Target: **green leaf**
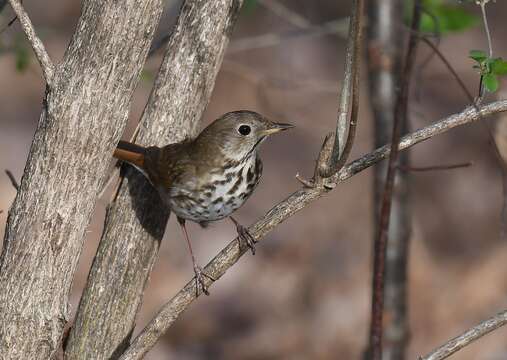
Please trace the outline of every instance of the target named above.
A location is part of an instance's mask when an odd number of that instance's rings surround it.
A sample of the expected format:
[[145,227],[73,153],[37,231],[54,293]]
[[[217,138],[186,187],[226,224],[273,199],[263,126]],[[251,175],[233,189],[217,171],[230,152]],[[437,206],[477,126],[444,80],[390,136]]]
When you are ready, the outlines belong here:
[[27,48],[22,45],[18,45],[15,49],[15,62],[16,70],[19,72],[23,72],[27,69],[30,62],[30,54]]
[[486,53],[484,51],[480,50],[471,50],[469,53],[469,58],[470,58],[480,63],[487,59],[488,57]]
[[489,92],[493,92],[497,91],[499,86],[499,82],[497,76],[493,74],[490,73],[483,76],[483,82],[485,87]]
[[491,68],[491,72],[496,75],[506,75],[507,73],[507,62],[505,61],[501,58],[497,58],[493,60],[490,66]]
[[[467,11],[460,6],[453,5],[445,3],[443,0],[423,0],[424,13],[422,14],[421,21],[420,30],[425,32],[445,34],[451,32],[459,32],[473,27],[480,23],[479,17]],[[406,8],[411,8],[412,5]],[[409,2],[413,4],[413,1]]]

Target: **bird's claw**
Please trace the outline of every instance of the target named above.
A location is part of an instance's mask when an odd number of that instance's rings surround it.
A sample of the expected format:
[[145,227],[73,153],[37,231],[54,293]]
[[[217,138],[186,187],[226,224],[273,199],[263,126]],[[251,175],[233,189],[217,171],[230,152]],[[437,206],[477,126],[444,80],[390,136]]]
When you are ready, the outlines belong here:
[[255,255],[255,245],[258,241],[254,238],[247,228],[239,224],[237,224],[237,231],[240,238],[244,240],[247,245],[250,249],[252,253],[252,255]]
[[217,281],[216,280],[215,278],[203,271],[201,267],[197,266],[194,267],[196,291],[196,296],[199,296],[199,290],[201,289],[204,294],[208,296],[210,295],[209,291],[204,278],[206,277],[207,278],[213,282]]

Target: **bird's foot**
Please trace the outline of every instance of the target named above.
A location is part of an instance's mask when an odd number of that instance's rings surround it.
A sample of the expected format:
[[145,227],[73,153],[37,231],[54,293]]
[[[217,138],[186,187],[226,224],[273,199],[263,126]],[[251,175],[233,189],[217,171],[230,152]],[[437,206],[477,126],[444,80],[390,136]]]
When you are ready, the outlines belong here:
[[255,255],[255,251],[256,251],[255,245],[258,241],[254,238],[247,228],[239,224],[236,225],[236,226],[239,237],[241,239],[245,242],[250,249],[252,253],[252,255]]
[[203,271],[201,267],[195,264],[194,269],[195,277],[196,293],[196,297],[199,296],[199,290],[203,290],[202,291],[205,295],[209,296],[210,294],[204,278],[207,278],[213,282],[217,281],[216,280],[215,278]]

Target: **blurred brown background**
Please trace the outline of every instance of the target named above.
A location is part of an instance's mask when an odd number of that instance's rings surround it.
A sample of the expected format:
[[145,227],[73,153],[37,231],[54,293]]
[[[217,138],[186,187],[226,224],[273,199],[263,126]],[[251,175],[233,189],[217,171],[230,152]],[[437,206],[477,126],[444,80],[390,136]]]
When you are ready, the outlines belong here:
[[[147,359],[360,359],[365,344],[370,312],[370,265],[372,234],[371,170],[367,170],[345,183],[280,226],[262,242],[255,257],[246,256],[211,289],[212,296],[200,298],[177,322]],[[507,243],[499,237],[502,190],[500,171],[483,124],[473,124],[452,131],[413,148],[411,157],[415,165],[421,166],[474,161],[470,169],[412,174],[413,230],[410,265],[410,314],[412,337],[409,355],[414,359],[465,329],[507,307]],[[264,176],[255,196],[236,214],[242,223],[249,224],[301,185],[293,178],[297,172],[310,177],[324,134],[334,127],[345,40],[339,33],[314,37],[298,35],[297,27],[265,7],[259,5],[242,13],[204,120],[205,124],[230,109],[253,109],[278,120],[295,123],[296,129],[265,144],[263,148]],[[37,63],[32,56],[26,72],[15,71],[15,54],[4,49],[0,54],[0,169],[8,168],[20,179],[38,118],[44,89]],[[141,328],[165,300],[169,299],[193,275],[185,244],[172,217],[150,282],[138,323]],[[442,64],[435,58],[423,73],[424,81],[414,84],[421,92],[421,100],[411,102],[411,126],[416,129],[463,108],[467,100]],[[80,4],[77,0],[26,1],[26,7],[53,59],[60,60],[79,16]],[[469,50],[487,48],[481,26],[461,34],[445,36],[440,47],[471,90],[476,91],[478,78],[467,55]],[[349,2],[325,0],[315,1],[289,0],[281,2],[314,25],[344,18],[349,12]],[[203,231],[197,225],[189,225],[199,261],[205,263],[235,236],[235,229],[225,220]],[[107,196],[98,201],[75,279],[72,302],[75,311],[100,236]],[[506,329],[500,329],[455,356],[460,359],[507,359]],[[352,158],[372,150],[372,123],[367,90],[367,78],[363,76],[359,131]],[[496,56],[507,56],[506,1],[499,1],[488,6]],[[148,61],[145,77],[138,87],[126,136],[132,132],[150,90],[152,74],[156,73],[161,57],[158,53]],[[16,193],[5,175],[0,180],[0,232],[4,230],[7,211]],[[240,51],[239,47],[251,44],[243,39],[268,33],[285,34],[281,42],[266,47]],[[4,47],[24,41],[17,25],[0,35]],[[167,1],[167,10],[160,31],[163,35],[174,21],[178,1]],[[6,24],[12,15],[8,8],[1,14],[1,25]],[[420,59],[429,51],[421,44]],[[468,6],[475,13],[479,8]]]

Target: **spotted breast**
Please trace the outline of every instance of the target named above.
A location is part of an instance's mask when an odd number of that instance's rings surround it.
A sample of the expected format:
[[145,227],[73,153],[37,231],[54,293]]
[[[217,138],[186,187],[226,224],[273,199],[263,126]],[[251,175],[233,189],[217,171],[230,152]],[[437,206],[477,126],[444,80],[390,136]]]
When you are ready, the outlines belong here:
[[[186,178],[185,186],[181,186],[176,182],[174,182],[167,200],[172,210],[177,216],[197,222],[204,226],[207,222],[219,220],[227,217],[244,204],[253,192],[260,180],[262,173],[262,162],[255,152],[252,155],[239,162],[232,162],[215,171],[211,171],[206,179],[197,178],[192,181],[198,191],[189,188],[189,182]],[[199,184],[204,181],[206,184]]]

